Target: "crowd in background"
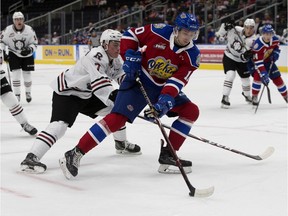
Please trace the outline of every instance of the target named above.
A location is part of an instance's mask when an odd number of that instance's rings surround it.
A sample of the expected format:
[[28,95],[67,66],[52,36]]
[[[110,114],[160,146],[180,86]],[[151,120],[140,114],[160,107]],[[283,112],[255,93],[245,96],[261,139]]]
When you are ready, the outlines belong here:
[[[248,6],[247,14],[252,13],[255,9],[263,8],[267,3],[271,4],[271,1],[261,0],[234,0],[230,1],[222,0],[191,0],[181,1],[171,0],[162,7],[150,8],[149,12],[144,12],[143,15],[142,24],[138,19],[133,25],[141,26],[147,23],[162,23],[173,24],[175,18],[179,12],[186,11],[190,12],[195,11],[195,13],[201,26],[202,26],[208,23],[207,30],[207,34],[205,34],[205,28],[200,28],[200,34],[197,41],[198,44],[202,44],[206,43],[211,44],[224,44],[226,41],[221,38],[217,38],[215,35],[216,30],[221,26],[219,22],[217,26],[208,24],[214,20],[218,20],[240,9]],[[129,7],[129,6],[121,1],[117,2],[111,7],[107,7],[107,0],[84,0],[85,7],[97,6],[102,9],[103,19],[120,13],[124,15],[131,13],[140,9],[144,11],[146,5],[150,3],[152,0],[142,1],[135,1],[133,5]],[[281,27],[281,31],[277,34],[284,38],[281,42],[285,43],[285,34],[287,38],[287,4],[285,9],[279,10],[276,19],[277,24],[274,21],[273,10],[267,10],[252,17],[255,21],[256,25],[255,30],[257,35],[259,32],[259,27],[268,23],[274,25],[276,24]],[[83,30],[75,29],[71,34],[71,44],[89,44],[89,40],[91,37],[91,27],[96,24],[89,21],[88,27]],[[61,44],[61,39],[57,32],[54,32],[52,36],[46,35],[39,39],[40,44]],[[106,28],[112,28],[122,32],[131,26],[133,24],[126,23],[122,23],[115,26],[107,26]],[[243,26],[244,19],[236,16],[237,21],[236,25]],[[105,27],[96,33],[99,36]],[[207,13],[207,20],[204,20],[204,14]],[[273,0],[272,3],[277,1]]]

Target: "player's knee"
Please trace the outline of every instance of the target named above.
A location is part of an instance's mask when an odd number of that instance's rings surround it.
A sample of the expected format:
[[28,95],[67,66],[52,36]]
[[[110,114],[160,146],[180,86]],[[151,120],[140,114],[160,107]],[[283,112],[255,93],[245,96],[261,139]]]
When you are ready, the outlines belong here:
[[118,130],[125,125],[126,121],[127,121],[127,117],[117,113],[111,113],[109,114],[102,119],[105,121],[106,125],[112,133],[113,132],[114,132]]
[[191,122],[195,122],[198,118],[200,114],[200,113],[199,109],[197,105],[191,102],[189,102],[185,104],[182,109],[179,113],[179,117],[182,118],[183,118]]
[[231,81],[233,81],[234,80],[236,76],[236,72],[231,70],[230,70],[226,72],[226,78],[224,79]]
[[8,92],[1,95],[1,99],[4,104],[10,109],[17,106],[19,103],[17,99],[13,93],[12,91],[8,91]]
[[68,125],[68,123],[66,123],[63,121],[53,121],[55,122],[51,122],[47,127],[45,131],[50,134],[52,135],[58,140],[62,137],[63,137],[67,129]]

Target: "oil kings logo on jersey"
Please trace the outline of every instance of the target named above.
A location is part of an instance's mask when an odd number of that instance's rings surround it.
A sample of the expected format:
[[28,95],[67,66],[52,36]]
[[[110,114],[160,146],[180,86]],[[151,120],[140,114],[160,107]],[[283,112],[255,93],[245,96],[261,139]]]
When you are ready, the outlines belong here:
[[177,66],[172,64],[171,61],[172,60],[166,60],[165,58],[161,57],[156,57],[158,58],[148,60],[148,70],[150,74],[162,79],[167,79],[171,77],[176,70],[177,72],[178,67]]
[[166,46],[166,44],[162,43],[158,43],[160,44],[155,44],[153,47],[157,49],[164,50],[165,50]]
[[267,50],[264,50],[264,59],[268,59],[266,58],[270,57],[271,53],[272,55],[273,49],[274,48],[271,48]]
[[166,24],[161,23],[159,24],[153,24],[153,27],[160,29],[164,28],[166,25]]

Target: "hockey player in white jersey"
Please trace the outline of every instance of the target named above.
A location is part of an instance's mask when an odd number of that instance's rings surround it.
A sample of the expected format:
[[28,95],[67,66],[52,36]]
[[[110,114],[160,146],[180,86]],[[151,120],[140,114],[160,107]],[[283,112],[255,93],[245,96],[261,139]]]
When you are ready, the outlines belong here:
[[[255,23],[253,19],[246,19],[244,23],[244,28],[239,26],[235,26],[233,20],[232,22],[222,23],[221,27],[216,33],[216,37],[221,37],[226,36],[228,42],[225,51],[224,50],[223,62],[225,77],[223,88],[223,94],[221,104],[221,108],[229,108],[230,105],[229,96],[231,92],[234,80],[236,76],[236,70],[241,79],[243,92],[242,93],[248,103],[252,102],[251,96],[251,92],[250,73],[247,67],[247,60],[253,56],[251,49],[253,43],[257,37],[254,32]],[[242,40],[238,37],[241,36]]]
[[0,43],[2,50],[6,50],[6,46],[8,46],[8,54],[4,53],[6,59],[8,60],[11,73],[13,89],[14,93],[20,102],[21,92],[21,73],[22,71],[24,83],[26,96],[26,100],[28,103],[32,101],[31,92],[32,80],[31,71],[34,71],[34,61],[33,52],[36,50],[38,42],[35,32],[32,27],[24,23],[24,15],[20,12],[15,12],[13,15],[13,24],[6,27],[2,33]]
[[11,114],[21,126],[25,132],[29,133],[30,135],[34,135],[37,133],[37,129],[33,126],[29,124],[26,116],[25,116],[23,108],[12,91],[12,89],[5,75],[5,71],[2,69],[3,59],[3,52],[0,48],[0,79],[1,83],[0,92],[2,102],[8,107]]
[[[99,115],[104,115],[109,113],[114,105],[114,102],[116,98],[117,90],[114,89],[111,81],[113,80],[120,84],[126,75],[122,69],[123,61],[119,54],[120,50],[120,45],[121,33],[115,30],[107,29],[102,34],[100,40],[101,46],[93,48],[72,67],[63,72],[53,81],[51,85],[53,89],[52,110],[52,114],[50,122],[45,131],[41,131],[38,135],[30,151],[27,155],[25,159],[21,164],[21,170],[26,172],[37,173],[41,173],[46,170],[47,166],[39,161],[50,148],[65,134],[67,127],[71,127],[75,121],[79,113],[95,118]],[[128,142],[126,136],[126,129],[125,126],[118,131],[114,133],[116,153],[123,154],[141,154],[141,149],[138,145]]]

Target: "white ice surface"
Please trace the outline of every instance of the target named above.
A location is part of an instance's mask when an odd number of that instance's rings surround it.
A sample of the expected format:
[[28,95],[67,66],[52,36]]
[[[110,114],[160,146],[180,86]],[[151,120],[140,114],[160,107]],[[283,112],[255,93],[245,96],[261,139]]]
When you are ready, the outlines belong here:
[[[225,110],[220,108],[224,75],[222,71],[210,71],[198,70],[192,76],[189,84],[183,91],[200,107],[200,117],[193,127],[190,133],[196,136],[205,138],[216,143],[255,155],[260,154],[269,146],[273,146],[276,150],[271,157],[263,161],[257,161],[188,137],[178,154],[181,158],[193,160],[192,174],[187,174],[191,184],[197,188],[205,188],[215,186],[215,193],[210,198],[195,198],[188,195],[189,191],[181,175],[165,175],[157,173],[161,133],[157,126],[137,118],[133,125],[127,124],[129,140],[141,146],[143,154],[139,156],[128,157],[116,155],[112,135],[82,158],[78,176],[70,181],[64,178],[58,164],[58,159],[62,157],[64,153],[74,147],[85,132],[96,121],[80,114],[73,126],[41,160],[49,167],[44,174],[34,175],[23,174],[19,170],[19,166],[31,147],[35,138],[28,135],[22,131],[19,125],[10,114],[7,107],[1,104],[1,216],[97,216],[237,216],[287,216],[287,106],[274,85],[270,84],[272,99],[272,104],[268,104],[266,89],[256,115],[250,104],[246,104],[241,93],[240,78],[236,77],[231,95],[231,109]],[[49,123],[51,112],[51,99],[52,91],[49,84],[61,71],[70,66],[48,65],[37,65],[33,77],[32,102],[28,105],[24,98],[24,89],[22,89],[22,103],[30,123],[37,127],[39,131],[44,130]],[[162,122],[170,125],[172,119],[162,118]],[[287,83],[287,74],[283,73],[283,78]]]

